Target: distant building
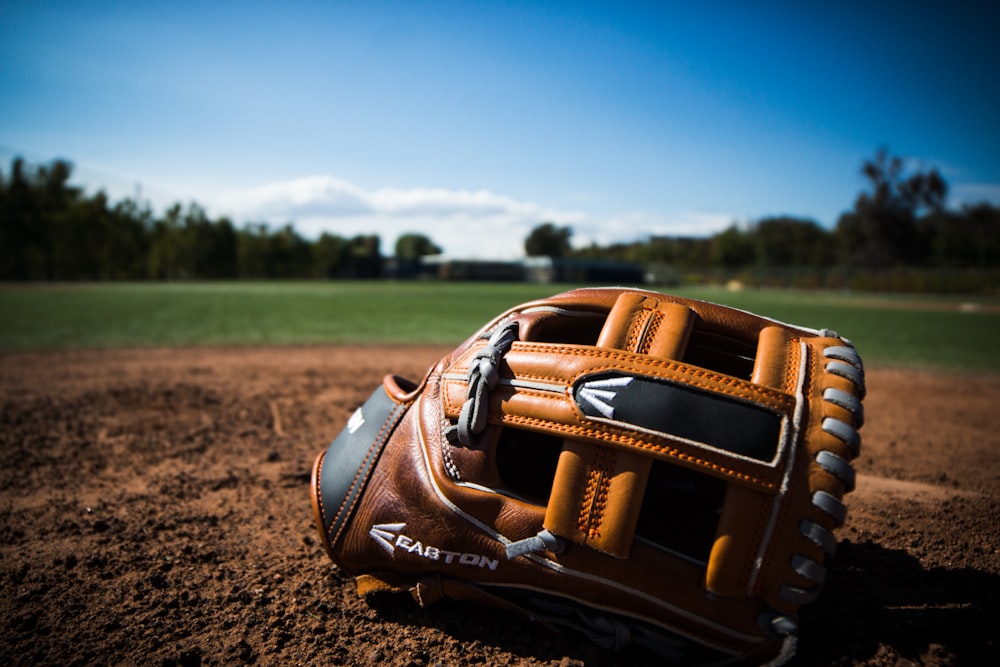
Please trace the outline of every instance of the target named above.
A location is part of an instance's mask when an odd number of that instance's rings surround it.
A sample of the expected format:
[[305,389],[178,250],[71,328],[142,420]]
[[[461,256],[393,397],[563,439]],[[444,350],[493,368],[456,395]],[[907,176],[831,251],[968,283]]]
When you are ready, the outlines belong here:
[[583,283],[613,285],[627,285],[642,284],[646,282],[646,272],[643,266],[627,262],[618,262],[605,260],[543,257],[531,257],[521,260],[525,268],[526,278],[529,282],[548,283]]
[[519,282],[525,280],[525,267],[519,259],[510,261],[496,260],[462,259],[450,258],[443,255],[421,257],[421,269],[419,273],[420,277],[433,277],[443,280],[470,281],[515,281]]
[[619,285],[636,285],[648,282],[645,268],[638,264],[600,260],[567,258],[533,257],[514,260],[492,260],[452,258],[442,255],[421,257],[418,264],[395,267],[386,272],[392,277],[469,281],[501,281],[547,283],[565,283]]

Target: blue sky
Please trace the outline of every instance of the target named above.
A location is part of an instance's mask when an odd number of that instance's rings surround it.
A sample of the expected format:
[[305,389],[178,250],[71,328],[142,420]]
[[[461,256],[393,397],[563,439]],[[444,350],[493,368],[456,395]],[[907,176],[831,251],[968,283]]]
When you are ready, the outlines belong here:
[[698,3],[416,2],[286,2],[263,3],[7,2],[0,4],[0,155],[5,173],[14,154],[37,163],[61,156],[74,162],[76,182],[119,198],[139,192],[156,207],[193,201],[238,221],[293,222],[303,234],[379,232],[386,253],[406,230],[426,233],[452,255],[509,256],[520,254],[526,234],[542,220],[570,226],[577,244],[638,240],[653,234],[706,234],[774,214],[800,215],[831,227],[864,186],[859,167],[883,145],[918,168],[938,168],[951,186],[951,205],[984,200],[1000,204],[1000,76],[1000,4],[983,2]]

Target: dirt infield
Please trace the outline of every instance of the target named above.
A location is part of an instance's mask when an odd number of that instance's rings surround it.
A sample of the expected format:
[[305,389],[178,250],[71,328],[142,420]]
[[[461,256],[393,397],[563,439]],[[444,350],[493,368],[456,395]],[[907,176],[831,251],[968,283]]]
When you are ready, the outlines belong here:
[[[355,596],[352,581],[331,566],[315,536],[307,490],[311,463],[387,371],[418,378],[444,348],[315,347],[66,352],[0,356],[0,664],[283,665],[301,664],[474,665],[642,665],[641,653],[607,654],[568,635],[555,635],[501,613],[452,602],[422,610],[406,597],[383,600],[373,609]],[[871,368],[857,492],[848,497],[850,513],[823,595],[803,613],[798,664],[1000,664],[1000,376],[954,375]]]

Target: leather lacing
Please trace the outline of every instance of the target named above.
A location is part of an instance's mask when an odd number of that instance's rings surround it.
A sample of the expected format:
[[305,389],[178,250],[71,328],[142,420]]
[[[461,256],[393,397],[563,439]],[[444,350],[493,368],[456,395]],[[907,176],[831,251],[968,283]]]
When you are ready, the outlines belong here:
[[[834,417],[824,417],[820,429],[845,443],[854,458],[860,454],[861,439],[858,431],[864,420],[861,400],[865,395],[864,371],[861,358],[848,341],[842,339],[845,344],[824,348],[823,355],[826,360],[825,372],[849,380],[855,388],[855,394],[831,387],[824,390],[822,400],[848,411],[853,417],[854,425]],[[799,605],[814,602],[826,577],[827,568],[805,555],[794,554],[790,564],[795,572],[813,584],[809,589],[785,584],[779,590],[779,596],[788,602]],[[853,491],[856,481],[855,471],[847,459],[830,450],[819,450],[815,457],[816,464],[841,481],[846,492]],[[832,518],[835,526],[840,527],[846,518],[846,506],[837,496],[822,490],[816,490],[810,499],[813,505]],[[830,531],[813,521],[804,520],[799,523],[800,533],[823,550],[827,557],[832,557],[836,546],[836,539]],[[786,635],[797,631],[797,625],[791,617],[768,610],[759,617],[758,622],[762,628],[774,634]],[[837,337],[832,332],[824,331],[820,334]]]
[[478,350],[470,361],[467,377],[467,395],[456,424],[445,429],[445,434],[449,441],[456,441],[466,447],[473,447],[473,437],[485,430],[488,415],[489,391],[495,389],[499,382],[499,364],[518,337],[518,321],[511,321],[495,329],[485,346]]

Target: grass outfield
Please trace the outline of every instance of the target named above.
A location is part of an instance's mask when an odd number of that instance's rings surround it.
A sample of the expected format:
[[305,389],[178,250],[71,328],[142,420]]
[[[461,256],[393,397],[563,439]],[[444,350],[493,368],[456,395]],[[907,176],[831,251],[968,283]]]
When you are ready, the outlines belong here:
[[[199,345],[261,345],[357,343],[422,343],[457,344],[495,315],[514,305],[569,288],[565,286],[510,283],[393,282],[241,282],[237,283],[187,283],[8,285],[0,288],[0,351],[51,349]],[[773,318],[807,326],[833,328],[850,337],[870,364],[1000,371],[1000,304],[995,300],[964,303],[958,300],[904,298],[789,291],[749,290],[734,292],[718,289],[688,288],[673,290],[677,294],[727,304]]]

